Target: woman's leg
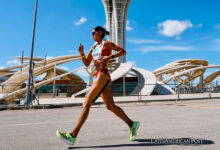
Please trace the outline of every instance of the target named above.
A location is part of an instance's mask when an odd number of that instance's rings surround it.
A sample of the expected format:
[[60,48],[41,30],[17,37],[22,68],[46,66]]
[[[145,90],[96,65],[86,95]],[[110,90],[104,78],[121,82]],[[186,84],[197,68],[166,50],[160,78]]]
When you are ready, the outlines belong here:
[[95,99],[104,86],[108,80],[108,75],[107,77],[104,73],[100,72],[97,77],[90,90],[84,103],[83,102],[83,107],[77,123],[73,131],[72,130],[72,135],[73,137],[77,137],[78,134],[81,128],[88,116],[90,108],[94,99]]
[[113,100],[113,99],[110,87],[111,84],[109,82],[109,84],[104,90],[101,95],[102,98],[106,105],[107,109],[113,112],[114,113],[125,122],[126,122],[129,127],[132,127],[133,123],[132,121],[125,113],[120,107],[116,106]]

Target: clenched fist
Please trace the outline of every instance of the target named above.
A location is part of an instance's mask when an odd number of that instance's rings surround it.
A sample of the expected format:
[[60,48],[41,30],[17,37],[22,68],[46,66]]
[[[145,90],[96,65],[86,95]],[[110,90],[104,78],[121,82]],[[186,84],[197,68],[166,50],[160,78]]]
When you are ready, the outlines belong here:
[[84,55],[84,47],[80,42],[80,44],[78,48],[80,55]]

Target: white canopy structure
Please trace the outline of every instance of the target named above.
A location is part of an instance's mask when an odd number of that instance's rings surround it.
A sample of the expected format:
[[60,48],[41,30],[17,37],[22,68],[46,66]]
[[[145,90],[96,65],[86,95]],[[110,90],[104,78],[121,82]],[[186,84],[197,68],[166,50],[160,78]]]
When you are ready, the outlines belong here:
[[[220,65],[208,65],[208,61],[199,59],[188,59],[186,60],[181,60],[173,62],[159,68],[152,72],[145,69],[133,66],[132,63],[116,63],[112,60],[109,66],[111,71],[110,75],[113,82],[120,78],[128,77],[128,74],[137,77],[137,82],[136,86],[130,94],[131,95],[148,95],[157,94],[162,95],[173,94],[177,93],[168,85],[168,82],[173,81],[178,82],[178,86],[182,84],[187,85],[198,77],[200,82],[194,87],[198,88],[202,86],[210,83],[216,78],[220,75]],[[82,58],[78,55],[72,55],[68,56],[61,56],[54,58],[50,59],[46,61],[37,57],[38,63],[35,64],[34,71],[34,76],[40,75],[44,73],[47,73],[43,81],[35,84],[34,87],[36,89],[53,81],[59,78],[66,79],[75,80],[84,82],[81,78],[72,73],[78,70],[82,70],[87,68],[83,67],[69,72],[58,69],[56,71],[58,76],[54,76],[54,67],[58,65],[77,60]],[[26,88],[16,86],[16,84],[22,84],[27,80],[28,76],[28,65],[21,65],[17,66],[13,66],[8,68],[0,69],[0,76],[9,78],[1,84],[0,91],[0,100],[4,100],[10,102],[16,97],[23,96],[26,92]],[[72,97],[78,96],[85,93],[89,92],[90,86],[72,95]],[[205,79],[204,75],[205,71],[210,68],[219,69],[208,75]],[[18,69],[23,68],[16,72],[12,69]],[[20,59],[20,57],[17,58]]]

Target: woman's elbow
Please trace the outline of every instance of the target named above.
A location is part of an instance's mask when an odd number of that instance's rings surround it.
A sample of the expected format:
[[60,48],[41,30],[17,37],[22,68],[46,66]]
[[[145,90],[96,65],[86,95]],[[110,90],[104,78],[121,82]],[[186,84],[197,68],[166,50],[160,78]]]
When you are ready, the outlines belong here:
[[88,65],[90,64],[85,64],[86,67],[90,66]]
[[123,53],[121,54],[126,55],[127,51],[126,53],[126,50],[123,50]]
[[84,64],[87,68],[89,66],[87,62],[83,61]]
[[88,61],[85,63],[84,63],[87,68],[90,64],[91,62],[90,60],[88,63]]

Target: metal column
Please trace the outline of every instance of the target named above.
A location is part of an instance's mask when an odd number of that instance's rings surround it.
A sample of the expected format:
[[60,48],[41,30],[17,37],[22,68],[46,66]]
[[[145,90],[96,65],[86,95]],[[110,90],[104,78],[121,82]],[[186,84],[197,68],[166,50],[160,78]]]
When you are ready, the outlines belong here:
[[32,93],[34,89],[33,80],[33,67],[32,69],[33,63],[33,58],[34,44],[35,36],[36,20],[37,14],[38,0],[36,0],[35,7],[34,22],[33,29],[32,38],[31,53],[29,65],[29,72],[28,85],[27,94],[24,104],[27,105],[31,103],[33,99],[33,93]]
[[127,95],[126,94],[126,88],[125,85],[126,87],[125,82],[125,76],[123,76],[123,96]]
[[[56,91],[55,93],[56,88],[55,87],[55,83],[56,79],[54,79],[53,82],[53,98],[55,97]],[[54,77],[56,77],[56,63],[54,66]]]

